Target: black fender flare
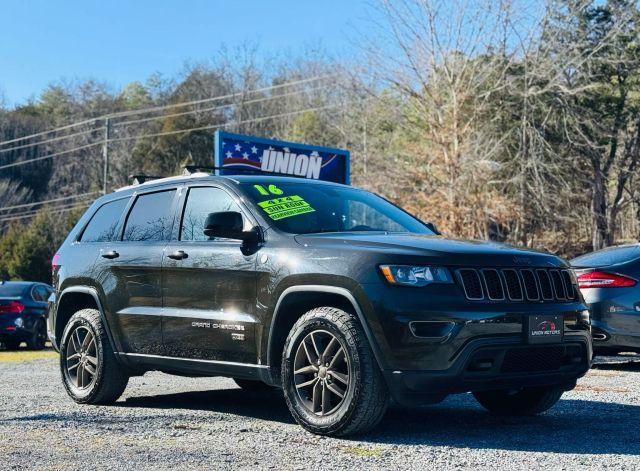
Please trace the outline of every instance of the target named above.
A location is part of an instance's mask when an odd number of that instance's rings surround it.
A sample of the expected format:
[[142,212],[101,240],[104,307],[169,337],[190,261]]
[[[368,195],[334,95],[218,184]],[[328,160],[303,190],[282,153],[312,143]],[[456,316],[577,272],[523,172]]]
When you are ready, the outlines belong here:
[[105,327],[105,330],[113,351],[118,352],[111,330],[105,315],[103,305],[96,289],[92,287],[80,285],[66,288],[61,292],[59,299],[56,300],[56,324],[55,328],[57,331],[58,313],[58,309],[65,295],[72,293],[83,293],[92,296],[97,306],[102,321]]
[[279,312],[282,303],[287,296],[295,292],[315,292],[335,294],[344,297],[352,306],[362,326],[377,363],[381,371],[384,371],[384,365],[382,353],[359,304],[353,294],[346,288],[328,285],[297,285],[285,289],[280,295],[276,304],[271,320],[268,340],[267,353],[267,364],[273,369],[273,358],[271,358],[271,349],[274,333],[274,328]]

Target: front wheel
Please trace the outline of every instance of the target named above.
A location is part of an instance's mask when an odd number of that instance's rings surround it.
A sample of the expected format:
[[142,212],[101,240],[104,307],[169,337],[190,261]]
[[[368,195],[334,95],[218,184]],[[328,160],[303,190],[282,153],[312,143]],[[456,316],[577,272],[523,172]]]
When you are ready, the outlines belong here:
[[60,347],[60,366],[64,385],[70,397],[77,403],[96,404],[108,404],[116,401],[125,390],[129,377],[118,362],[109,342],[105,329],[98,311],[94,309],[83,309],[72,316],[64,331]]
[[485,408],[491,412],[498,415],[513,415],[517,416],[536,415],[544,412],[556,404],[564,392],[563,388],[557,387],[537,387],[535,388],[526,388],[514,391],[506,390],[488,391],[474,392],[473,394],[477,401]]
[[282,365],[282,386],[288,407],[296,421],[310,432],[323,435],[344,436],[364,433],[375,427],[382,418],[387,408],[388,390],[359,321],[354,315],[333,307],[321,307],[309,311],[294,324],[285,343]]

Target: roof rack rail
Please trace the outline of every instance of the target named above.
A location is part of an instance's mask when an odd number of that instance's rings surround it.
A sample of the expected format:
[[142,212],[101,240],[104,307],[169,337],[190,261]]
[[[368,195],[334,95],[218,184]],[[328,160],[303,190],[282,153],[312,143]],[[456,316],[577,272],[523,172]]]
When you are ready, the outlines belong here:
[[166,177],[160,176],[154,176],[141,174],[139,175],[130,175],[129,178],[132,182],[133,185],[140,185],[144,183],[149,181],[154,180],[165,178]]
[[[263,171],[260,169],[235,168],[211,166],[187,165],[184,168],[183,175],[186,176],[196,173],[200,173],[204,172],[213,174],[216,170],[222,170],[232,172],[245,173],[251,175],[274,176],[281,176],[294,178],[307,179],[305,176],[291,174],[279,172]],[[233,176],[233,174],[221,175],[224,176]]]

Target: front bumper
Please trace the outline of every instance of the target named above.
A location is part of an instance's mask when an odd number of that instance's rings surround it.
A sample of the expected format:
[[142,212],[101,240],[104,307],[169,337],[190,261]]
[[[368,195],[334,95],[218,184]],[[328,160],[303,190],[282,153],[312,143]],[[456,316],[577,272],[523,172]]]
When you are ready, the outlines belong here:
[[438,402],[449,394],[473,391],[509,389],[542,386],[562,386],[566,391],[575,387],[576,380],[587,372],[591,366],[592,350],[591,343],[588,333],[566,335],[562,343],[547,345],[524,345],[516,339],[477,339],[468,344],[451,367],[445,370],[397,370],[384,372],[386,381],[393,398],[401,404],[411,406]]

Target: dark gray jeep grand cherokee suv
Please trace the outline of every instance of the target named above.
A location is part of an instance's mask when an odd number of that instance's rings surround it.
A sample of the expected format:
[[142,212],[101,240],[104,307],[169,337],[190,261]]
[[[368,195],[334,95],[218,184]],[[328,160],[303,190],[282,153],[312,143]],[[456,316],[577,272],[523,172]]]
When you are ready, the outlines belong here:
[[381,420],[390,397],[405,405],[436,403],[449,394],[471,391],[489,411],[505,414],[536,414],[549,408],[589,369],[592,352],[588,312],[566,263],[555,256],[488,242],[449,240],[437,235],[432,228],[377,195],[348,186],[290,178],[259,176],[226,177],[198,174],[130,186],[96,200],[69,235],[53,261],[55,298],[50,307],[49,336],[59,350],[63,385],[76,402],[93,404],[114,402],[124,391],[129,377],[153,370],[182,375],[231,376],[244,389],[282,388],[293,417],[306,429],[319,434],[345,435],[367,431]]

